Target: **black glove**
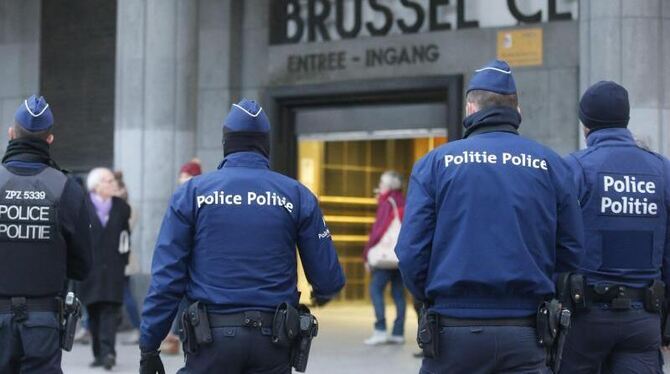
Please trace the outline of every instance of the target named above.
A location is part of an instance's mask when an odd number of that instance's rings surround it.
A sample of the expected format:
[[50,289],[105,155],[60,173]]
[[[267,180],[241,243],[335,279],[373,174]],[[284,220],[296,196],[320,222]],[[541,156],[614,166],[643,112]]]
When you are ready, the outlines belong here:
[[153,351],[151,352],[142,352],[140,362],[140,374],[165,374],[165,370],[162,362],[159,355],[160,351]]
[[312,305],[319,307],[326,305],[332,299],[320,297],[317,296],[312,292],[310,297]]

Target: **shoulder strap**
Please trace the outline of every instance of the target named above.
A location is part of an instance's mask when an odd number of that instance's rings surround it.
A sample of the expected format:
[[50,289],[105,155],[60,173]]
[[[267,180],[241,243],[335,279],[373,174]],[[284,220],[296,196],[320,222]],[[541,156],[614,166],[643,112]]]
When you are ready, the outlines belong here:
[[59,198],[63,193],[68,178],[64,173],[52,167],[46,167],[37,175],[42,175],[45,177],[44,180],[49,188],[53,194]]
[[400,217],[396,201],[391,197],[389,197],[388,200],[389,202],[392,206],[394,214],[394,217],[400,219]]

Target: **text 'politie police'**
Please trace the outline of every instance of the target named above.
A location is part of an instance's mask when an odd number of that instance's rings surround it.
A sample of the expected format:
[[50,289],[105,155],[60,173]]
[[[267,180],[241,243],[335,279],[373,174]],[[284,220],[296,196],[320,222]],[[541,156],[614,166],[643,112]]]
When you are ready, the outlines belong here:
[[451,165],[456,165],[476,163],[479,164],[498,164],[500,159],[503,165],[511,164],[510,165],[537,169],[548,170],[547,163],[544,159],[534,157],[531,155],[522,153],[517,155],[511,153],[503,152],[500,158],[497,154],[488,153],[485,151],[481,152],[477,151],[464,151],[462,154],[454,155],[449,154],[444,156],[445,167],[449,167]]

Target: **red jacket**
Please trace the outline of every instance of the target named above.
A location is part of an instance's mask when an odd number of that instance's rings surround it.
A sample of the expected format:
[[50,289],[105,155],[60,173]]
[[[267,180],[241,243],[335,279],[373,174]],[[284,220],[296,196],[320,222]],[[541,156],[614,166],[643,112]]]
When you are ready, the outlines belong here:
[[378,206],[376,214],[376,218],[370,232],[368,241],[364,248],[363,255],[364,260],[367,262],[367,255],[371,247],[378,243],[390,225],[393,219],[393,208],[388,199],[392,197],[395,201],[398,208],[400,219],[402,221],[405,203],[405,199],[401,191],[397,190],[392,190],[380,195],[378,199]]

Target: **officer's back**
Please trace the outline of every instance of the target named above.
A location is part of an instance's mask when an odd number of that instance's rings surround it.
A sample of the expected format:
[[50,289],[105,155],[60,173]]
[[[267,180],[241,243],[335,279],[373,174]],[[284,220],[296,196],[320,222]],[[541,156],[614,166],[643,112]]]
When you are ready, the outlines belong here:
[[603,369],[608,372],[660,373],[659,349],[661,344],[661,324],[659,318],[670,275],[670,242],[668,238],[668,217],[670,201],[670,162],[664,157],[639,146],[628,129],[629,113],[628,95],[626,89],[611,81],[601,81],[588,88],[580,100],[579,116],[585,131],[587,148],[566,157],[582,208],[585,232],[585,253],[580,272],[586,280],[579,282],[586,296],[576,308],[574,321],[567,344],[561,373],[591,373]]
[[83,280],[89,271],[91,262],[90,223],[84,194],[77,182],[65,175],[51,158],[48,147],[55,140],[51,131],[54,116],[44,98],[32,96],[21,104],[17,110],[14,124],[9,131],[10,141],[0,167],[0,277],[0,373],[45,373],[60,372],[61,350],[61,315],[62,301],[55,298],[63,296],[67,279]]
[[[187,372],[268,373],[291,373],[291,345],[280,336],[273,342],[270,336],[280,332],[272,326],[276,309],[285,302],[292,309],[298,306],[296,245],[315,299],[322,303],[332,298],[344,286],[344,278],[330,235],[314,195],[297,181],[269,170],[269,123],[261,107],[253,101],[244,100],[233,106],[224,124],[224,159],[218,170],[194,178],[185,183],[174,195],[158,236],[152,271],[152,283],[145,303],[140,343],[143,373],[155,373],[161,365],[156,351],[167,331],[180,299],[184,296],[193,303],[187,314],[206,308],[201,317],[210,320],[212,341],[194,348],[198,350],[187,356],[186,368]],[[195,328],[196,342],[203,329]],[[186,347],[195,340],[186,336]]]
[[[334,256],[314,257],[322,250],[327,253],[330,248],[327,240],[320,240],[318,236],[326,231],[320,216],[313,216],[314,209],[319,209],[311,192],[294,180],[269,170],[267,159],[255,152],[237,152],[227,156],[225,161],[219,170],[194,178],[188,182],[183,191],[185,196],[195,196],[195,229],[193,254],[189,270],[191,277],[190,291],[195,294],[215,288],[217,292],[208,292],[208,301],[227,311],[257,309],[274,310],[281,302],[288,301],[295,304],[299,301],[296,291],[297,261],[294,245],[322,247],[314,252],[307,250],[300,253],[312,284],[327,294],[333,294],[339,290],[340,281],[334,282],[338,277],[339,264]],[[325,269],[336,273],[317,273],[314,268],[319,261],[327,261]]]
[[542,372],[546,369],[544,350],[538,345],[534,325],[534,316],[540,303],[552,297],[555,291],[554,278],[557,273],[576,269],[581,251],[582,226],[574,188],[569,182],[567,168],[562,159],[546,147],[517,135],[521,117],[517,107],[516,89],[510,68],[505,62],[495,61],[476,72],[470,83],[467,96],[466,139],[450,142],[432,151],[416,163],[410,181],[405,220],[396,249],[405,282],[413,295],[428,305],[431,311],[439,314],[444,333],[439,336],[439,357],[425,359],[423,368],[430,372],[468,373],[512,371],[521,367]]

